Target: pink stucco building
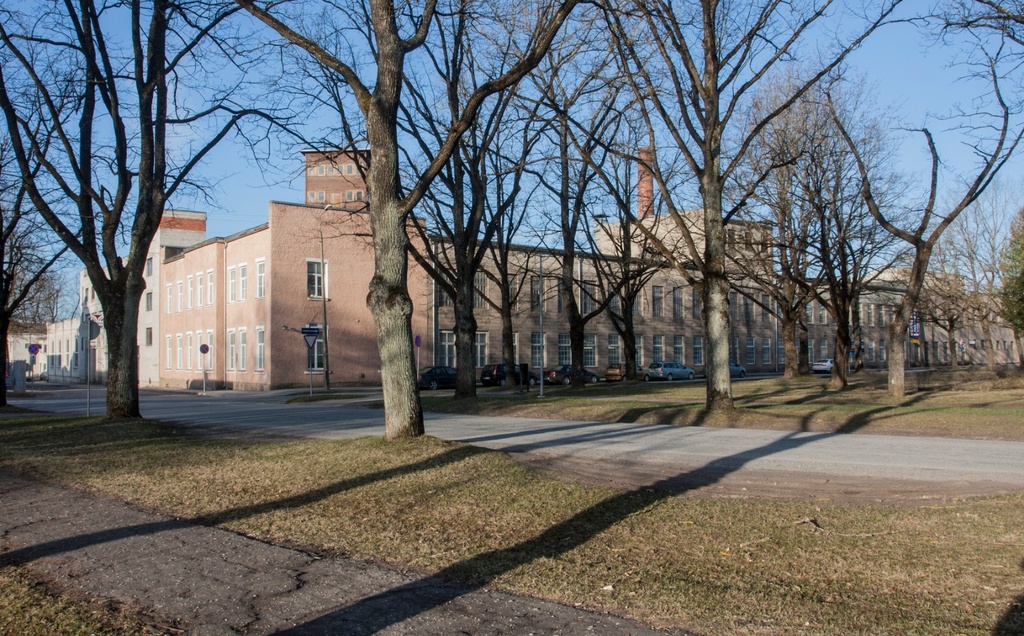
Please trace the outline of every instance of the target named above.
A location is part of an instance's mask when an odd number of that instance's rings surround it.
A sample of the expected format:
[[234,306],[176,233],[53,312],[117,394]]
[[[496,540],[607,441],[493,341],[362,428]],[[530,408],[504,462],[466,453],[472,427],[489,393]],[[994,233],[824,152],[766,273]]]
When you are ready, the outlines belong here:
[[[164,305],[161,321],[160,381],[163,386],[201,388],[205,376],[209,387],[256,390],[309,384],[322,387],[325,368],[329,366],[331,383],[380,383],[380,365],[373,320],[365,302],[374,263],[368,216],[362,209],[344,209],[337,205],[270,203],[268,222],[231,236],[205,240],[164,261],[161,273],[161,292]],[[413,328],[429,348],[429,283],[420,269],[409,271],[414,305]],[[305,327],[327,324],[326,342],[322,334],[309,349],[299,330]],[[430,360],[434,352],[427,350],[422,353]],[[200,353],[201,345],[207,345],[209,353]]]

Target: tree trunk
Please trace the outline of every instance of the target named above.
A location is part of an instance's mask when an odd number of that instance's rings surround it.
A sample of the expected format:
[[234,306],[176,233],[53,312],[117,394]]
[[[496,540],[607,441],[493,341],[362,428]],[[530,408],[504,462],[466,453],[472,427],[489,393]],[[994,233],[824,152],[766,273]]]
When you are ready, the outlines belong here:
[[[138,312],[143,286],[140,276],[136,285],[124,285],[125,290],[123,294],[117,292],[120,281],[111,282],[111,292],[98,294],[103,310],[103,327],[105,331],[108,351],[106,413],[106,418],[141,418],[138,383],[138,349],[137,344]],[[91,346],[87,340],[86,347]]]
[[577,310],[571,310],[569,313],[569,328],[572,370],[572,386],[576,388],[580,388],[584,386],[586,381],[584,375],[584,346],[585,324]]
[[905,373],[906,357],[906,351],[904,339],[909,322],[903,316],[903,312],[898,308],[888,332],[890,341],[888,364],[888,392],[891,397],[900,398],[905,397],[906,393]]
[[798,321],[795,317],[787,312],[780,319],[780,328],[784,346],[785,357],[783,378],[792,379],[798,377],[799,373],[799,364],[800,356],[798,348],[796,334]]
[[732,410],[733,404],[729,371],[729,337],[730,331],[728,301],[729,284],[724,275],[713,280],[705,280],[704,315],[708,351],[705,371],[707,379],[706,408],[710,410]]
[[[511,385],[516,382],[515,367],[521,362],[515,358],[515,349],[514,344],[511,299],[508,294],[507,286],[503,286],[502,295],[502,305],[500,311],[502,330],[502,359],[505,363],[506,377],[505,375],[506,384]],[[531,362],[531,340],[525,343],[527,353],[526,362]],[[529,386],[529,373],[520,380],[525,386]],[[521,341],[520,348],[525,345]]]
[[996,368],[996,354],[991,332],[991,323],[986,312],[982,315],[980,322],[987,360],[987,369],[994,371]]
[[957,343],[952,325],[948,324],[943,328],[947,335],[947,344],[950,360],[951,368],[955,369],[958,368],[959,361],[958,358]]
[[[838,319],[836,323],[836,331],[834,345],[834,360],[830,384],[830,388],[837,390],[845,388],[848,384],[848,363],[851,346],[851,336],[848,320]],[[842,307],[839,313],[849,315],[848,308]]]
[[454,329],[457,375],[454,399],[460,399],[476,397],[475,344],[477,325],[472,304],[474,291],[472,279],[459,281],[458,288],[454,304]]
[[[8,337],[9,335],[10,321],[5,312],[0,312],[0,338],[2,338],[0,346],[0,367],[4,372],[5,377],[9,360],[9,353],[8,349],[9,343]],[[0,387],[0,406],[7,406],[7,391],[6,382],[4,382],[2,387]]]

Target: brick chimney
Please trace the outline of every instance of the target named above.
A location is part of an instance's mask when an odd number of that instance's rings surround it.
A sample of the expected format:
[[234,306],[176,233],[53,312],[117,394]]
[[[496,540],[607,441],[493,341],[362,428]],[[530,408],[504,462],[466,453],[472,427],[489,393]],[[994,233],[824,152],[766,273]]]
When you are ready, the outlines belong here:
[[640,147],[638,154],[639,158],[638,167],[637,200],[637,208],[636,217],[642,219],[651,215],[653,211],[654,195],[654,189],[653,174],[648,166],[652,164],[654,159],[654,152],[651,146]]

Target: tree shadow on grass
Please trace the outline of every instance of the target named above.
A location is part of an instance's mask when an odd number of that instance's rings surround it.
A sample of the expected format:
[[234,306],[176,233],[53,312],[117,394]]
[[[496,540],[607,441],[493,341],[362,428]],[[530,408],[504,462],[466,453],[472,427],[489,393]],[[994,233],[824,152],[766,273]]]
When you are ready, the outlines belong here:
[[510,547],[489,551],[448,566],[437,573],[370,597],[279,633],[292,636],[343,632],[353,636],[374,634],[489,585],[502,575],[542,559],[554,559],[574,550],[621,521],[640,513],[662,500],[705,486],[714,484],[753,461],[806,445],[830,436],[825,433],[813,435],[792,433],[761,447],[714,460],[704,466],[608,498],[543,531],[539,535]]
[[[1002,616],[995,626],[992,631],[993,636],[1019,636],[1024,633],[1024,595],[1021,595],[1014,601]],[[1022,571],[1024,571],[1024,560],[1022,560],[1020,566]]]

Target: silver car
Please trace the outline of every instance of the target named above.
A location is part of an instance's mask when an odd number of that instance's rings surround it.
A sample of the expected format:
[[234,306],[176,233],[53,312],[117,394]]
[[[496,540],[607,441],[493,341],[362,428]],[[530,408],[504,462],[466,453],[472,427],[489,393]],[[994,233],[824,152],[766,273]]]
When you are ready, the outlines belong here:
[[695,376],[695,371],[679,362],[666,361],[666,362],[652,362],[644,372],[643,379],[646,383],[653,380],[662,380],[671,381],[677,379],[683,379],[692,380]]

